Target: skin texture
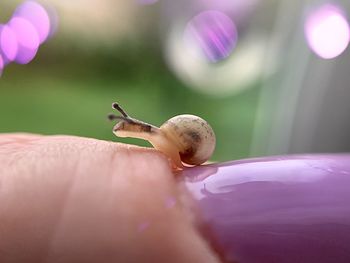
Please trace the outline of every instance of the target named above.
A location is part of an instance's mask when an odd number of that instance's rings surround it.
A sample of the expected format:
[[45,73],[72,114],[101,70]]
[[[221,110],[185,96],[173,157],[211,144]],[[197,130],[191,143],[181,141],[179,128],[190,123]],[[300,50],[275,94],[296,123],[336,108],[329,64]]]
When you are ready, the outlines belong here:
[[0,262],[169,262],[220,262],[198,230],[195,219],[189,208],[189,199],[177,182],[169,167],[169,161],[161,154],[154,150],[91,139],[67,136],[45,136],[25,134],[2,134],[0,138]]

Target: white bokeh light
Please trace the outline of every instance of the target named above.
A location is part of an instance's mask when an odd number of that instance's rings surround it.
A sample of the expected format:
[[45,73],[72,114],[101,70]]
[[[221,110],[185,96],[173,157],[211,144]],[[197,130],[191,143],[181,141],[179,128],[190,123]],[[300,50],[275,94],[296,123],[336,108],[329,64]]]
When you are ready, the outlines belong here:
[[174,26],[167,38],[166,53],[166,59],[169,66],[179,79],[185,83],[188,87],[205,94],[217,97],[224,97],[230,95],[236,94],[250,87],[254,87],[255,83],[260,79],[262,72],[266,71],[271,72],[275,61],[273,55],[267,62],[265,58],[268,45],[267,39],[263,36],[254,35],[253,37],[242,39],[235,49],[234,53],[221,63],[210,63],[205,59],[200,59],[196,56],[193,56],[187,48],[182,36],[182,26]]
[[350,38],[350,31],[349,24],[346,18],[341,9],[336,6],[330,4],[326,4],[317,9],[313,10],[307,17],[305,23],[305,33],[308,44],[311,50],[315,53],[322,58],[327,59],[331,59],[336,57],[343,53],[349,44]]

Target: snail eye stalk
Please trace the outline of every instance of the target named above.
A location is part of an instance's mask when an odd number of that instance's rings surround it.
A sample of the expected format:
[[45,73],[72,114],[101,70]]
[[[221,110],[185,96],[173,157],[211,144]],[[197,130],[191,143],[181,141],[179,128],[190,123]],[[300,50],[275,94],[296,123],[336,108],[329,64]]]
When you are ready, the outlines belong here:
[[112,105],[112,108],[120,112],[123,116],[124,117],[126,118],[130,116],[122,109],[118,103],[114,102]]

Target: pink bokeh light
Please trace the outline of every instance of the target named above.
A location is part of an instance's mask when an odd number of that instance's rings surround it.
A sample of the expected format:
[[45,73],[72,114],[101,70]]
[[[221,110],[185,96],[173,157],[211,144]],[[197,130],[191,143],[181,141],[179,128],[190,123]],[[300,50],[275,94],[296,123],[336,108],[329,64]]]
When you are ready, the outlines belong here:
[[39,47],[40,41],[39,36],[35,28],[29,21],[24,18],[20,17],[13,17],[8,24],[15,34],[17,39],[18,49],[17,55],[15,61],[20,64],[26,64],[30,62],[35,56]]
[[0,56],[0,77],[2,74],[2,72],[4,68],[4,61],[1,55]]
[[0,24],[0,45],[1,67],[1,72],[9,62],[15,62],[19,64],[26,64],[33,60],[38,50],[40,45],[53,35],[57,27],[57,18],[54,9],[50,8],[48,9],[43,6],[34,0],[28,0],[18,6],[8,23],[4,24]]
[[0,28],[0,48],[3,61],[3,64],[6,64],[12,61],[16,58],[18,50],[18,47],[16,35],[11,28],[7,25],[1,25]]
[[38,34],[40,42],[40,44],[44,42],[48,37],[50,34],[50,18],[48,14],[48,13],[43,6],[38,3],[34,1],[27,1],[20,5],[19,5],[15,11],[14,16],[25,18],[28,21],[34,26]]
[[349,24],[344,14],[340,8],[334,5],[326,4],[316,9],[315,9],[307,16],[304,27],[306,39],[311,50],[320,57],[326,59],[331,59],[336,57],[343,53],[349,45],[350,39],[350,29]]
[[184,41],[190,50],[192,49],[196,53],[201,53],[205,58],[211,62],[218,62],[228,57],[236,45],[238,39],[238,35],[236,27],[231,18],[222,12],[212,10],[200,13],[189,21],[185,29],[184,36]]

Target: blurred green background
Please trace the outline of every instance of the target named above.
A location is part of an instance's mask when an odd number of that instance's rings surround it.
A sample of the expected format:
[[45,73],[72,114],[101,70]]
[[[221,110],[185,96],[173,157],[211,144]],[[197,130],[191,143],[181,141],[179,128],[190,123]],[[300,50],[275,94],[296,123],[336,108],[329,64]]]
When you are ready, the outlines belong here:
[[49,134],[69,134],[130,143],[141,145],[148,145],[145,141],[133,139],[124,139],[116,138],[112,133],[113,123],[107,121],[106,115],[111,111],[111,103],[117,101],[134,117],[156,125],[160,125],[172,116],[184,113],[190,113],[203,117],[212,125],[217,137],[217,147],[213,159],[222,160],[243,157],[248,155],[256,107],[257,89],[252,89],[233,97],[215,98],[192,91],[171,74],[162,60],[157,48],[135,47],[116,49],[109,53],[99,53],[89,54],[76,50],[55,56],[50,55],[51,50],[50,43],[40,49],[39,54],[31,64],[24,66],[12,65],[7,68],[1,80],[1,95],[0,99],[1,123],[0,132],[12,132],[16,131]]
[[[64,26],[58,29],[55,36],[41,47],[35,59],[27,65],[11,64],[6,68],[0,81],[1,92],[0,99],[1,124],[0,132],[26,132],[46,134],[69,134],[130,143],[146,146],[149,143],[135,139],[117,139],[112,133],[113,123],[107,121],[106,114],[112,111],[110,103],[117,101],[134,117],[159,126],[172,116],[184,113],[195,114],[205,119],[212,125],[217,137],[217,147],[212,160],[228,160],[248,156],[257,104],[258,87],[251,88],[237,95],[230,95],[222,97],[215,97],[193,90],[177,78],[171,71],[164,60],[162,43],[157,35],[159,31],[156,26],[157,21],[153,21],[157,7],[147,6],[138,6],[135,2],[139,15],[152,22],[147,22],[144,31],[138,32],[136,37],[126,37],[122,35],[116,40],[111,37],[108,46],[79,39],[79,34],[72,36]],[[8,11],[3,14],[2,20],[6,21],[8,15],[15,6],[16,2],[7,3]],[[65,19],[66,11],[58,13],[60,22]]]
[[[190,2],[159,1],[152,5],[142,5],[135,1],[70,1],[47,0],[42,2],[57,11],[58,28],[54,36],[41,46],[35,59],[27,65],[10,64],[4,71],[0,81],[0,132],[25,132],[45,134],[68,134],[136,144],[145,146],[150,144],[141,140],[116,138],[112,133],[113,123],[107,121],[106,115],[112,111],[111,102],[118,101],[132,117],[157,125],[178,114],[188,113],[200,116],[211,124],[217,136],[217,146],[212,160],[221,161],[241,158],[257,155],[313,151],[312,145],[291,150],[282,143],[294,141],[292,133],[296,127],[305,127],[292,121],[310,111],[298,112],[304,105],[312,105],[306,100],[301,102],[297,99],[307,87],[316,87],[317,83],[305,84],[300,78],[307,79],[308,73],[317,64],[328,63],[313,56],[307,47],[300,27],[307,2],[293,3],[286,1],[265,1],[251,0],[246,2],[245,16],[238,16],[236,24],[239,36],[237,47],[232,53],[229,59],[237,62],[241,71],[254,67],[252,75],[245,74],[250,81],[232,81],[225,84],[233,90],[222,94],[215,81],[210,83],[210,92],[192,87],[198,85],[184,80],[169,62],[167,44],[172,28],[178,28],[191,17],[208,6],[189,8]],[[0,2],[0,19],[3,24],[10,18],[12,12],[21,1],[7,1]],[[228,67],[229,62],[223,61],[209,67],[214,72],[216,67]],[[262,49],[261,59],[257,61],[253,44]],[[230,74],[242,75],[235,67]],[[227,13],[234,18],[235,12],[230,9]],[[309,132],[309,138],[315,138],[314,134]],[[286,135],[276,139],[275,134]],[[189,76],[196,73],[186,72]]]

